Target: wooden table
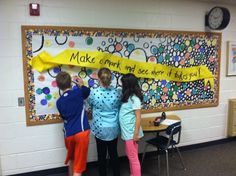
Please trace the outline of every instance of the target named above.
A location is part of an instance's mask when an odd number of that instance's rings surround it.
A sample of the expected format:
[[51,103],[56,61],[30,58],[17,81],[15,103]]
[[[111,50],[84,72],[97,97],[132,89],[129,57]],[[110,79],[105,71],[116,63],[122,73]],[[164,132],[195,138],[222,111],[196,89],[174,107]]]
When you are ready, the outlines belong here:
[[[154,126],[154,124],[153,122],[156,117],[150,117],[148,118],[142,118],[141,120],[141,124],[143,131],[143,132],[148,133],[156,133],[157,137],[159,136],[159,132],[165,131],[168,127],[170,125],[165,125],[161,124],[158,126]],[[166,119],[176,120],[177,121],[181,121],[180,117],[179,117],[176,115],[168,115],[167,114]],[[160,150],[158,148],[157,152],[158,156],[158,175],[160,176],[160,157],[159,159],[160,155],[159,154]],[[142,163],[144,158],[145,157],[146,149],[146,148],[148,144],[146,144],[143,155],[142,159]],[[168,160],[169,159],[166,159],[167,163],[167,173],[168,173],[169,173]],[[166,155],[167,157],[169,156],[167,155]],[[166,174],[168,175],[169,175],[169,174]]]
[[[158,132],[165,131],[167,129],[168,125],[165,125],[161,124],[158,126],[154,126],[153,122],[156,117],[149,117],[147,118],[142,118],[141,121],[142,130],[145,132]],[[176,115],[167,115],[166,119],[179,120],[180,122],[181,118]]]

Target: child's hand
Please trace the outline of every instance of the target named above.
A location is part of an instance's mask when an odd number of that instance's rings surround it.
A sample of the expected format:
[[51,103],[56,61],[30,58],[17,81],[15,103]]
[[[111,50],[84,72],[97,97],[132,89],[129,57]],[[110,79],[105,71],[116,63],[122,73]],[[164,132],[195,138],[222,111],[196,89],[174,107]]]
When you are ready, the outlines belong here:
[[77,76],[74,76],[73,79],[75,83],[76,81],[76,84],[80,87],[84,85],[84,83],[82,79]]
[[77,83],[79,86],[80,87],[84,85],[84,83],[82,79],[80,77],[78,80],[77,78]]
[[139,137],[138,134],[134,134],[133,137],[134,142],[138,142],[139,141]]
[[89,120],[92,120],[92,111],[91,110],[87,110],[87,116]]

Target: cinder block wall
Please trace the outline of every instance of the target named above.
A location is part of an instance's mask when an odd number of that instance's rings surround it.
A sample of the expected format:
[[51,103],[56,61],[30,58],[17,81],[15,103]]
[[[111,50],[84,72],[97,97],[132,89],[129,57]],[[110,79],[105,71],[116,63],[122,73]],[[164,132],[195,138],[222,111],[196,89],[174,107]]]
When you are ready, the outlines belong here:
[[[211,8],[217,5],[221,5],[230,9],[231,13],[231,21],[228,27],[222,31],[222,43],[220,89],[220,103],[218,107],[175,111],[166,114],[178,114],[182,119],[183,125],[183,129],[181,145],[187,145],[216,140],[226,138],[228,98],[236,98],[236,77],[226,77],[226,41],[236,40],[236,5],[221,4],[184,0],[128,0],[113,1],[109,0],[40,0],[0,0],[0,81],[1,82],[0,91],[0,175],[16,174],[64,166],[63,163],[65,155],[65,150],[63,141],[62,124],[55,124],[38,126],[26,127],[25,111],[24,107],[18,107],[16,98],[24,96],[24,88],[22,58],[21,35],[21,25],[49,25],[70,26],[93,27],[145,29],[196,31],[204,31],[204,14]],[[29,2],[36,2],[40,4],[41,12],[41,17],[33,17],[29,16],[28,8]],[[96,149],[94,139],[91,138],[88,161],[96,161]],[[120,155],[124,155],[123,145],[120,141],[119,146]],[[140,152],[143,148],[143,144],[141,141]],[[154,114],[145,114],[143,117],[149,116]]]

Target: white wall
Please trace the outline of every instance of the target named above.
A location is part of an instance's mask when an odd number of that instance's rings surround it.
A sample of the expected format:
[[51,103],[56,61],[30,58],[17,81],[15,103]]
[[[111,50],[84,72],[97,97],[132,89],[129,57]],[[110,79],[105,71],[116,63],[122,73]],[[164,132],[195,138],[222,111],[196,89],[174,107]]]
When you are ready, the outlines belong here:
[[[21,33],[20,29],[21,25],[50,25],[92,27],[149,29],[179,30],[198,31],[204,31],[204,14],[212,7],[219,4],[192,2],[181,0],[177,0],[173,1],[169,0],[121,0],[117,1],[107,0],[37,0],[33,1],[23,0],[0,0],[0,83],[1,81],[0,91],[0,175],[6,175],[34,171],[64,166],[63,162],[65,155],[62,130],[62,124],[56,124],[28,127],[26,127],[25,112],[24,107],[18,107],[17,102],[17,97],[24,97],[21,37]],[[169,112],[166,114],[177,114],[182,118],[183,124],[183,132],[181,145],[186,145],[226,138],[228,98],[236,98],[236,77],[226,77],[226,41],[232,40],[236,40],[236,6],[222,4],[231,10],[231,21],[228,27],[222,31],[222,47],[220,89],[220,103],[218,107],[187,110]],[[41,6],[41,17],[30,17],[28,11],[28,6],[29,2],[38,2]],[[96,151],[93,138],[92,138],[89,153],[89,161],[96,161]],[[120,153],[123,154],[122,146],[120,143]]]

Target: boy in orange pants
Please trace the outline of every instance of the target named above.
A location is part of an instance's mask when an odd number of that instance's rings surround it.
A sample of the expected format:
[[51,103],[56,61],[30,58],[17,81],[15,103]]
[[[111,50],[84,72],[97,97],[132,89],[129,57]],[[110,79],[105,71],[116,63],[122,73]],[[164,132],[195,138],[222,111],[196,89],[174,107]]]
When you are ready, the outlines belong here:
[[63,91],[63,93],[57,101],[57,108],[64,122],[65,141],[65,145],[67,150],[67,154],[65,164],[69,164],[69,176],[81,176],[86,169],[88,148],[89,142],[90,128],[87,116],[85,112],[85,108],[84,101],[89,95],[90,89],[84,86],[83,85],[83,81],[79,80],[77,88],[72,90],[71,85],[72,82],[71,77],[68,73],[64,72],[60,72],[56,78],[57,85],[59,89]]

